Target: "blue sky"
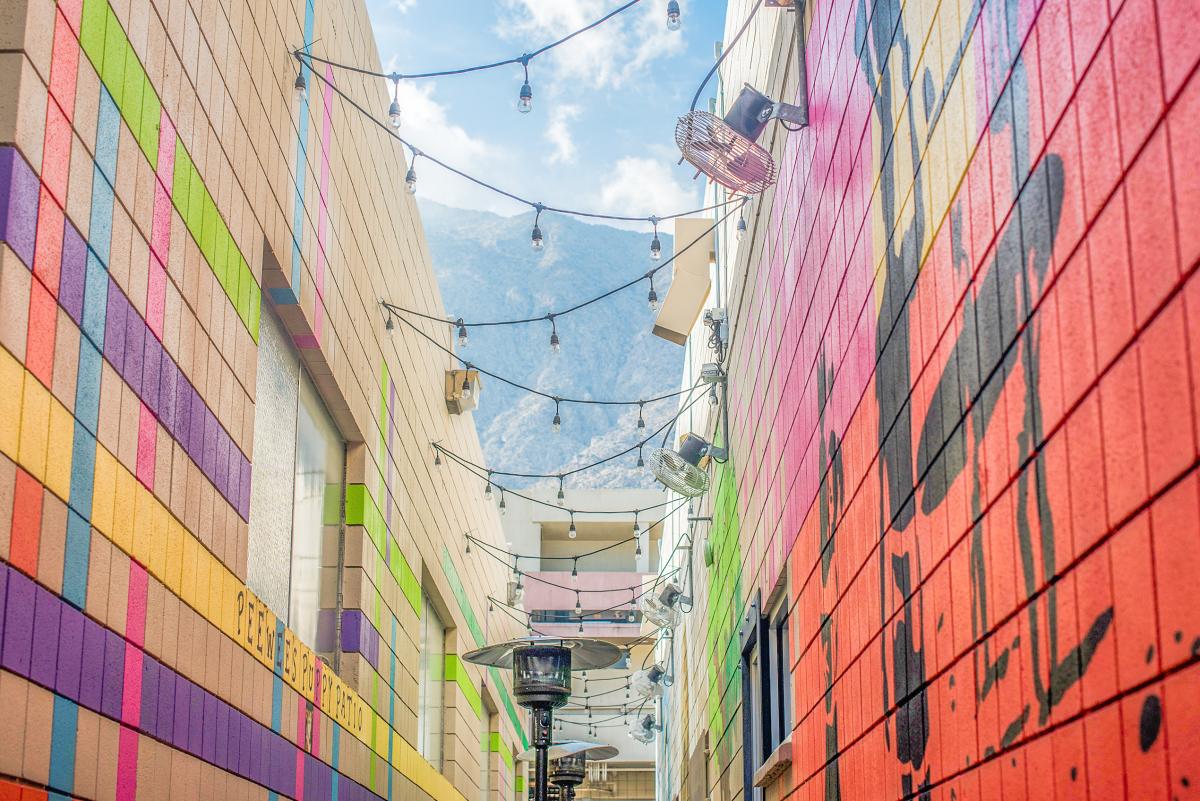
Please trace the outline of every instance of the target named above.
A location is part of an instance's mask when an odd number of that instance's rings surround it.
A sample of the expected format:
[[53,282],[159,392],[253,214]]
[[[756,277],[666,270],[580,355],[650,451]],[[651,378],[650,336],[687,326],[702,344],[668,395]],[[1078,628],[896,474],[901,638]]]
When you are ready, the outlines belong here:
[[[664,214],[700,205],[702,186],[687,168],[674,165],[679,155],[673,141],[674,122],[687,108],[694,90],[712,62],[714,43],[720,38],[726,6],[721,0],[681,0],[683,25],[679,32],[666,31],[666,0],[643,0],[636,6],[529,63],[535,108],[527,115],[515,111],[522,75],[519,64],[464,76],[401,82],[401,102],[405,111],[401,134],[419,147],[468,172],[521,195],[553,205],[635,215]],[[617,0],[367,0],[384,69],[411,72],[453,68],[510,57],[537,48],[600,17],[622,3]],[[417,160],[420,195],[449,205],[513,214],[527,209]]]

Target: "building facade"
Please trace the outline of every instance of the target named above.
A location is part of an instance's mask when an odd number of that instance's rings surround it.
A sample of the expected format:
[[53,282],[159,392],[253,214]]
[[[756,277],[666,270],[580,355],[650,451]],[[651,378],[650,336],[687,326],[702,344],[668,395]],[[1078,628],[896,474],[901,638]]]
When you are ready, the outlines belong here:
[[[722,115],[745,81],[783,101],[797,101],[799,44],[806,44],[809,127],[793,133],[773,124],[761,140],[780,165],[778,183],[747,206],[743,240],[731,218],[720,230],[712,307],[725,307],[728,320],[727,397],[729,462],[716,467],[694,536],[694,607],[674,636],[676,679],[659,712],[660,799],[1192,798],[1199,791],[1200,637],[1194,576],[1200,564],[1200,487],[1197,465],[1200,216],[1200,91],[1197,5],[1176,0],[809,1],[800,13],[763,6],[722,67],[715,108]],[[712,356],[699,324],[688,346],[687,387]],[[732,39],[756,2],[730,2],[725,33]],[[712,436],[720,418],[706,411],[690,427]],[[680,519],[664,533],[664,550],[687,537]]]
[[[487,595],[504,591],[507,570],[465,552],[463,531],[502,545],[498,515],[470,474],[434,466],[433,441],[481,462],[472,418],[446,412],[443,355],[413,333],[387,331],[377,299],[442,313],[415,203],[402,189],[407,165],[401,147],[338,96],[386,109],[384,86],[296,61],[296,47],[346,63],[377,58],[363,3],[243,2],[239,0],[15,0],[0,11],[0,383],[0,709],[0,798],[510,799],[521,790],[513,756],[528,746],[523,721],[501,674],[464,663],[462,653],[521,630],[487,613]],[[424,333],[449,346],[449,330],[429,326]],[[302,98],[292,91],[299,71],[308,85]]]

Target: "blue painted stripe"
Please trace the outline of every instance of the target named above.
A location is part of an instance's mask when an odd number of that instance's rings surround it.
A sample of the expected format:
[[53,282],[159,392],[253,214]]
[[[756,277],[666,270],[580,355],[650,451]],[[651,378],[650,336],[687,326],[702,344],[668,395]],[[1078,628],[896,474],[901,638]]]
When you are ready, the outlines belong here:
[[54,695],[49,780],[50,787],[69,793],[73,791],[78,712],[77,705],[63,696]]
[[90,551],[90,542],[91,534],[89,520],[71,509],[68,513],[68,520],[65,544],[62,597],[80,610],[85,607],[87,591]]

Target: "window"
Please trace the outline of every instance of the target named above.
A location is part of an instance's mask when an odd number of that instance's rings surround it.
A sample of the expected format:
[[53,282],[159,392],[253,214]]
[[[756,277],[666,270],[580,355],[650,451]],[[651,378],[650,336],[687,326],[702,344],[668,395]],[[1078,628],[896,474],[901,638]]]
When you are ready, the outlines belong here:
[[[343,491],[344,441],[306,372],[284,326],[266,306],[261,317],[256,393],[253,464],[247,560],[247,584],[298,636],[301,641],[323,654],[335,648],[333,635],[318,643],[317,624],[321,608],[335,609],[336,597],[321,597],[319,580],[326,526],[338,529]],[[327,564],[336,564],[336,553],[325,556]]]
[[790,655],[788,622],[789,606],[785,595],[777,601],[765,616],[761,611],[758,597],[751,603],[741,631],[744,780],[745,799],[758,801],[763,798],[762,789],[754,786],[753,779],[755,773],[790,733],[792,726]]
[[481,747],[479,784],[481,801],[490,801],[491,793],[491,744],[493,728],[498,728],[498,721],[485,699],[483,709],[483,713],[480,717],[480,729]]
[[444,718],[443,693],[445,627],[437,613],[428,594],[423,592],[419,644],[418,709],[418,746],[421,754],[437,771],[442,772],[442,741]]
[[341,493],[343,481],[344,443],[307,374],[301,373],[296,421],[296,434],[289,612],[289,626],[309,647],[315,647],[320,596],[321,551],[325,526],[339,524]]

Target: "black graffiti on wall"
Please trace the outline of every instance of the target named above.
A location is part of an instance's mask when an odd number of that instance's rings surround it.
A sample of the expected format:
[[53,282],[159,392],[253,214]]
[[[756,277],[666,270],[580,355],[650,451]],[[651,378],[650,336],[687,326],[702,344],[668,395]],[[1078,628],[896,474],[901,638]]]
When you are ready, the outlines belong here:
[[[841,450],[836,432],[827,429],[826,411],[833,387],[834,373],[823,351],[819,354],[817,369],[817,399],[819,434],[819,470],[822,477],[818,502],[822,587],[828,586],[834,552],[834,532],[845,505],[845,481]],[[826,716],[825,729],[825,768],[823,772],[825,801],[842,801],[838,761],[839,747],[837,708],[833,698],[834,668],[836,641],[832,615],[823,610],[820,633],[821,645],[825,659],[824,703]]]
[[[1014,466],[1029,464],[1018,476],[1016,532],[1029,622],[1028,670],[1008,672],[1011,644],[995,644],[990,636],[976,652],[976,701],[981,704],[1000,680],[1031,675],[1041,725],[1069,688],[1080,680],[1112,621],[1111,607],[1097,616],[1078,645],[1066,647],[1072,633],[1061,628],[1057,617],[1055,532],[1042,452],[1043,420],[1040,393],[1040,324],[1032,315],[1034,301],[1045,280],[1062,212],[1064,173],[1061,157],[1050,152],[1033,163],[1030,145],[1028,73],[1020,51],[1017,0],[992,0],[985,8],[977,1],[967,17],[962,41],[939,90],[927,68],[921,82],[927,136],[917,137],[917,114],[911,106],[899,130],[894,122],[896,106],[914,98],[912,52],[899,0],[859,0],[856,27],[859,66],[873,97],[880,168],[880,202],[887,239],[877,322],[875,395],[878,403],[880,511],[881,626],[889,585],[905,600],[902,613],[892,625],[891,654],[887,654],[887,637],[881,642],[885,712],[895,703],[896,751],[906,794],[921,794],[929,724],[923,633],[919,606],[914,618],[910,593],[923,577],[910,575],[914,545],[901,536],[913,518],[919,483],[922,514],[934,512],[945,500],[957,477],[971,464],[973,528],[969,533],[972,627],[976,638],[992,633],[981,495],[980,449],[1009,378],[1022,378],[1024,410]],[[965,300],[959,332],[924,419],[915,455],[912,435],[909,308],[925,244],[924,185],[920,154],[941,114],[977,23],[987,27],[990,70],[987,96],[996,102],[989,126],[994,148],[1011,153],[1008,168],[1015,207]],[[953,267],[969,278],[975,271],[963,242],[962,205],[951,210]],[[1001,743],[984,745],[988,751],[1014,741],[1031,715],[1023,708],[1005,727]],[[917,209],[905,223],[897,206],[897,192],[912,187],[907,208]],[[899,176],[897,152],[904,152],[913,174]],[[994,66],[1010,63],[1007,73]]]

